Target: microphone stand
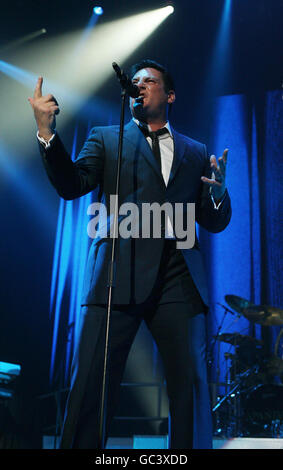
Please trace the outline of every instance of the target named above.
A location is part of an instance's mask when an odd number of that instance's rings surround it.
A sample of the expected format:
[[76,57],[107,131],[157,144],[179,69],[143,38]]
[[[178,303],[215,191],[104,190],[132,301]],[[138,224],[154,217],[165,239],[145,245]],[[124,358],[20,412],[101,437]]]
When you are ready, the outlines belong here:
[[120,173],[122,156],[124,124],[125,108],[125,104],[127,93],[125,88],[123,88],[121,94],[121,105],[120,124],[117,167],[116,186],[114,216],[113,223],[114,225],[112,243],[111,259],[109,264],[108,279],[108,296],[107,311],[105,335],[104,362],[101,398],[100,413],[99,426],[98,449],[104,449],[106,430],[106,417],[107,411],[106,407],[108,387],[108,372],[109,350],[110,326],[110,321],[112,306],[112,295],[115,287],[116,269],[116,238],[118,238],[118,199],[120,183]]

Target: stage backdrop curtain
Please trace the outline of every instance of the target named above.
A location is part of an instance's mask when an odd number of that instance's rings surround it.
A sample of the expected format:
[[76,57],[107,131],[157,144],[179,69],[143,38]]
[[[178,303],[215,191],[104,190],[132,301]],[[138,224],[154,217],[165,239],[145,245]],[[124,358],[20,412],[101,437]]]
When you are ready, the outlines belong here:
[[225,299],[226,294],[237,295],[256,304],[263,304],[282,308],[283,303],[282,276],[283,261],[282,254],[283,227],[282,222],[282,196],[283,136],[282,91],[270,91],[268,92],[257,92],[251,95],[231,95],[218,97],[214,106],[209,146],[210,153],[220,156],[225,148],[229,149],[228,157],[227,182],[232,203],[232,219],[226,230],[219,234],[211,235],[200,229],[200,236],[208,274],[211,306],[209,317],[209,349],[212,367],[210,380],[223,382],[227,380],[231,361],[226,353],[235,353],[234,347],[214,340],[215,333],[232,333],[236,332],[263,340],[266,354],[272,353],[280,327],[262,327],[245,319],[242,315],[225,314],[224,306],[230,308]]

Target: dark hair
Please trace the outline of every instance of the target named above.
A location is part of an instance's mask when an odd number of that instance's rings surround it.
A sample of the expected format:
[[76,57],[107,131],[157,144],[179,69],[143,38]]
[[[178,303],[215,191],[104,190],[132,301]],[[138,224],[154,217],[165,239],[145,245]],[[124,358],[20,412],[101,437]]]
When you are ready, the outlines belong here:
[[140,70],[146,68],[153,68],[161,72],[162,74],[164,85],[165,92],[167,93],[171,90],[175,90],[174,83],[172,78],[170,74],[165,67],[153,60],[149,59],[143,59],[143,60],[133,65],[131,68],[130,74],[131,78]]

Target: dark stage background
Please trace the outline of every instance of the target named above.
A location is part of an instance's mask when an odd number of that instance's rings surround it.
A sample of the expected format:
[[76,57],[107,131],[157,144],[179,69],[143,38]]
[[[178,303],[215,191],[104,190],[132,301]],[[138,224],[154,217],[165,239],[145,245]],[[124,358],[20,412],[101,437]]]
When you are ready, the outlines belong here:
[[[57,122],[57,128],[73,158],[79,150],[91,126],[119,123],[120,91],[114,76],[111,71],[93,92],[96,81],[95,63],[100,61],[106,49],[94,45],[89,61],[94,63],[93,74],[89,80],[88,103],[72,107],[63,92],[65,80],[74,81],[86,72],[74,66],[65,77],[60,56],[56,55],[56,41],[67,41],[65,34],[84,29],[91,15],[93,1],[16,0],[2,6],[0,18],[0,185],[1,232],[0,255],[0,361],[21,364],[21,374],[14,384],[15,394],[6,407],[0,401],[0,446],[21,447],[41,447],[41,434],[52,434],[60,428],[54,391],[67,388],[74,339],[76,331],[82,271],[88,243],[86,232],[88,217],[85,210],[95,194],[87,196],[80,201],[68,202],[62,201],[48,182],[39,155],[35,134],[36,128],[27,98],[32,95],[36,77],[43,74],[53,80],[62,66],[58,88],[45,90],[54,94],[62,107]],[[273,353],[280,326],[262,327],[230,312],[224,317],[225,294],[234,294],[255,303],[282,308],[282,175],[283,81],[282,26],[283,0],[181,0],[174,2],[175,10],[151,35],[128,54],[121,64],[125,70],[140,59],[150,57],[167,66],[175,78],[177,100],[169,120],[175,129],[207,144],[210,153],[220,156],[225,148],[229,147],[227,184],[231,195],[233,213],[231,223],[223,233],[214,235],[198,229],[207,268],[211,302],[208,323],[211,383],[225,383],[231,365],[227,355],[235,352],[231,345],[212,341],[218,327],[222,325],[221,332],[239,333],[262,340],[266,357]],[[127,384],[144,383],[138,387],[125,385],[118,416],[158,416],[158,420],[114,420],[112,432],[114,436],[121,435],[166,433],[167,400],[164,391],[162,368],[156,348],[143,326],[131,351],[124,379]],[[104,14],[99,20],[99,25],[163,6],[162,1],[103,1]],[[12,42],[45,27],[48,33],[19,45]],[[225,386],[212,385],[213,400],[225,393]],[[105,46],[111,57],[111,39]],[[83,223],[82,233],[77,231],[78,222]],[[65,392],[60,395],[60,404],[64,404]],[[244,359],[249,366],[250,355]],[[42,47],[43,58],[38,59]]]

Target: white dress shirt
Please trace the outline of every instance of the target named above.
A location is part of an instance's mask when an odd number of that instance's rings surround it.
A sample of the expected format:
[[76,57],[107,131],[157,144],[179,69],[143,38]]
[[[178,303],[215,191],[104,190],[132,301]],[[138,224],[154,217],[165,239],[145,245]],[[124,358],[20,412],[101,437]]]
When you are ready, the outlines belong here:
[[[160,149],[161,161],[161,170],[164,181],[166,186],[167,186],[169,179],[172,165],[173,161],[174,151],[174,144],[172,132],[169,122],[167,121],[165,125],[169,132],[165,134],[158,136]],[[170,220],[168,216],[167,221],[167,227],[166,238],[175,238],[173,228]],[[221,204],[223,199],[216,205],[216,204],[211,193],[211,198],[215,209],[218,210]],[[148,135],[146,138],[151,148],[152,148],[152,140]],[[139,121],[133,117],[134,122],[139,126]],[[152,131],[150,125],[148,125],[148,130]]]

